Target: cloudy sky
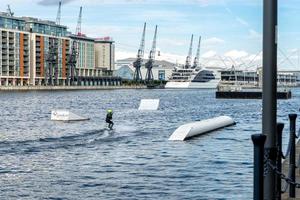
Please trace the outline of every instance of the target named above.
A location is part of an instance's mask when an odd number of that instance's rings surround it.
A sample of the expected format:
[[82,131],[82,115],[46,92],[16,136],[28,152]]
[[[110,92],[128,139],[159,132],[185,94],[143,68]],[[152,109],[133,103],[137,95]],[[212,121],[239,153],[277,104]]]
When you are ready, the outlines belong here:
[[[195,36],[193,51],[194,56],[199,36],[202,36],[201,53],[201,62],[206,65],[216,65],[229,68],[233,63],[241,68],[255,68],[261,65],[262,35],[262,0],[63,0],[61,23],[68,26],[70,31],[75,31],[80,6],[83,6],[82,32],[91,37],[111,36],[116,42],[116,58],[122,58],[136,56],[142,33],[143,23],[147,22],[145,55],[150,51],[155,25],[158,25],[158,38],[157,45],[161,55],[156,58],[180,63],[184,63],[188,51],[191,34]],[[300,18],[300,0],[279,0],[279,44],[278,61],[280,69],[299,69],[300,29],[298,22]],[[58,4],[58,0],[1,0],[0,11],[6,11],[6,5],[10,4],[15,16],[30,16],[55,21]]]

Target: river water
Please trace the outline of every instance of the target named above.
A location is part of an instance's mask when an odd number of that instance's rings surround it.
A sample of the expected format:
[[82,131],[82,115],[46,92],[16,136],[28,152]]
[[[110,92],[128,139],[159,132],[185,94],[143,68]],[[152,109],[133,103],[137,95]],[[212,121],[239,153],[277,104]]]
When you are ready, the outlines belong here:
[[[174,200],[191,199],[252,199],[253,175],[253,147],[251,139],[251,134],[261,133],[261,100],[229,100],[215,99],[215,94],[213,90],[163,90],[121,90],[87,91],[30,92],[0,92],[0,106],[0,199],[137,199],[170,199]],[[222,115],[229,115],[238,123],[233,126],[182,142],[167,141],[169,137],[178,126],[188,122],[210,118]],[[284,136],[288,136],[288,113],[297,112],[300,107],[300,89],[293,89],[293,99],[278,101],[278,120],[286,123]],[[52,109],[68,109],[76,113],[92,119],[84,122],[64,123],[50,121],[50,114]],[[139,101],[144,98],[160,98],[160,107],[158,111],[138,111]],[[105,116],[107,108],[112,108],[114,112],[115,129],[111,131],[106,130]]]

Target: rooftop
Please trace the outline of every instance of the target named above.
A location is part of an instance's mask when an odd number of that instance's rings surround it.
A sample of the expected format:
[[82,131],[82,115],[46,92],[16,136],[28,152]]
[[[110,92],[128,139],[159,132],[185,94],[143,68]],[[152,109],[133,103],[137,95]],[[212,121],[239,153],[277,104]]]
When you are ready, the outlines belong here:
[[114,43],[113,38],[108,36],[100,38],[95,38],[95,42],[98,43]]

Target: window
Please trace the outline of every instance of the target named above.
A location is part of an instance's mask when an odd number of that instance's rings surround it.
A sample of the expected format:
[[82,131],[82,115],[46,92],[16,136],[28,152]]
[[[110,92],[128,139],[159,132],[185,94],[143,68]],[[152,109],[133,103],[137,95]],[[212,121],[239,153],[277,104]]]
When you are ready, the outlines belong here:
[[165,80],[165,70],[159,70],[158,72],[158,76],[159,80]]

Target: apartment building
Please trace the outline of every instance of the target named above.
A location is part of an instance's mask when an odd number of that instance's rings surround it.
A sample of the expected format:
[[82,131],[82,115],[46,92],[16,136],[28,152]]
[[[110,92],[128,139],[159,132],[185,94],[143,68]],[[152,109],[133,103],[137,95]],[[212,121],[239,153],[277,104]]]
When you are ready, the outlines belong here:
[[[73,35],[67,32],[67,27],[51,21],[30,17],[15,17],[8,13],[0,12],[0,47],[1,51],[0,56],[0,85],[11,86],[36,85],[66,85],[70,79],[71,72],[76,76],[81,77],[98,77],[109,74],[106,72],[114,69],[114,45],[112,40],[100,40],[88,37],[82,34],[77,35]],[[70,69],[68,62],[70,56],[73,42],[76,46],[76,65],[75,70]],[[98,52],[101,48],[101,53]]]
[[87,37],[84,35],[70,35],[71,41],[75,41],[77,45],[78,56],[77,60],[76,69],[76,73],[80,76],[88,77],[95,76],[101,76],[102,74],[102,70],[95,67],[95,39],[93,38]]
[[5,13],[0,13],[0,47],[1,51],[0,56],[0,85],[6,85],[10,86],[21,85],[28,85],[30,80],[30,34],[25,31],[25,20],[13,17]]
[[114,71],[115,69],[115,47],[113,39],[110,37],[106,37],[102,38],[99,38],[95,40],[95,53],[96,57],[95,60],[96,68],[100,68],[104,70]]

